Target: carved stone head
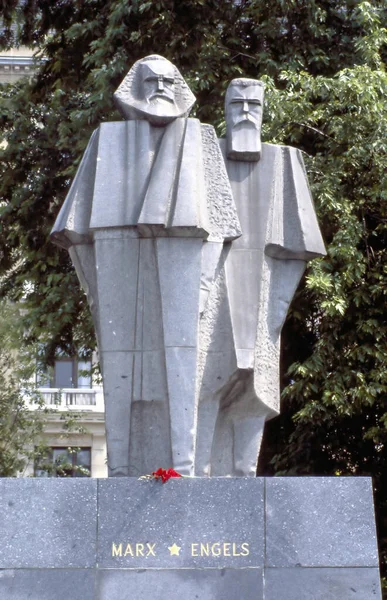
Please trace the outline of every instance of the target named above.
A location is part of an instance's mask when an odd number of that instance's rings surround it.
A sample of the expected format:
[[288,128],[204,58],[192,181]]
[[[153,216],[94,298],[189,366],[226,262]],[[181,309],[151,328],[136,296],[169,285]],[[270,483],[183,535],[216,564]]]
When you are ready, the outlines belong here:
[[176,118],[188,116],[190,110],[195,101],[195,97],[178,70],[170,61],[158,55],[151,55],[136,62],[130,70],[114,94],[114,98],[119,109],[124,118],[128,120],[137,119],[146,119],[155,125],[164,125]]
[[264,91],[264,84],[257,80],[243,78],[232,80],[227,89],[225,101],[226,130],[227,142],[227,157],[230,159],[244,161],[259,161],[261,150],[261,131]]

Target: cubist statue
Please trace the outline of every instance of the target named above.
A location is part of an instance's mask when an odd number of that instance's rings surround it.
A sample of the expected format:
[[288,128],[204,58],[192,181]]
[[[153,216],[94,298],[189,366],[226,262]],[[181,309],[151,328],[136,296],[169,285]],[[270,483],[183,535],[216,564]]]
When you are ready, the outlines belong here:
[[115,93],[115,99],[125,121],[103,123],[93,134],[71,188],[54,226],[52,237],[56,243],[68,249],[82,284],[87,293],[96,330],[104,387],[109,475],[137,475],[151,472],[158,466],[172,466],[183,474],[194,475],[198,409],[197,371],[199,348],[199,323],[200,309],[215,273],[220,252],[209,265],[204,249],[207,239],[220,248],[238,237],[241,232],[220,148],[213,128],[187,116],[195,99],[176,67],[160,56],[153,55],[135,63]]
[[135,63],[114,96],[125,121],[102,123],[92,136],[73,183],[52,231],[53,241],[68,249],[82,284],[87,293],[97,335],[105,397],[109,476],[138,476],[161,467],[172,467],[185,475],[212,476],[254,476],[264,421],[279,412],[279,335],[287,309],[307,260],[324,252],[300,154],[296,149],[260,144],[263,90],[258,81],[234,80],[226,97],[227,138],[218,141],[213,128],[187,116],[195,99],[178,70],[170,62],[155,54]]
[[[301,152],[295,148],[261,143],[261,130],[264,90],[262,81],[241,78],[233,80],[228,87],[225,100],[226,138],[220,141],[243,235],[232,242],[225,264],[225,276],[230,324],[235,352],[236,371],[221,392],[211,448],[207,447],[207,455],[203,450],[206,444],[201,444],[203,470],[210,469],[212,474],[223,474],[227,463],[233,463],[233,475],[255,474],[264,422],[279,413],[279,383],[280,333],[291,301],[308,261],[325,253],[308,184]],[[203,409],[210,404],[207,399],[203,404]],[[235,456],[229,456],[231,447]]]

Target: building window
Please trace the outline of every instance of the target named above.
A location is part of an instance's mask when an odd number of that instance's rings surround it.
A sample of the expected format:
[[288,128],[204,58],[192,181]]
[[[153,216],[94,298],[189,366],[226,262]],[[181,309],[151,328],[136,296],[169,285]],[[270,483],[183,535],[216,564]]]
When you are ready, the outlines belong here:
[[39,387],[46,388],[52,388],[63,389],[67,388],[88,389],[92,389],[91,367],[91,361],[79,360],[72,358],[61,357],[55,360],[55,366],[42,373],[38,373],[37,378],[37,383]]
[[91,477],[91,447],[79,447],[75,448],[69,447],[51,447],[38,458],[35,462],[34,476],[39,477]]

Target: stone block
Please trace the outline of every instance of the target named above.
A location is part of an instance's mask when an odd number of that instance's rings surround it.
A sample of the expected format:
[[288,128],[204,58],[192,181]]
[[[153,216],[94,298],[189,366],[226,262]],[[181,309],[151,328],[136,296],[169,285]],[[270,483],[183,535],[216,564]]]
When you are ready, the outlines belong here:
[[118,232],[115,238],[111,237],[102,237],[106,231],[102,230],[94,243],[96,262],[97,297],[96,302],[99,308],[99,314],[103,316],[100,323],[100,352],[135,350],[136,314],[138,267],[140,245],[139,240],[131,236],[131,231],[125,232]]
[[377,567],[378,561],[371,481],[369,478],[304,477],[266,479],[266,565],[272,567],[290,567],[294,566],[311,567]]
[[89,479],[0,479],[0,569],[27,568],[86,568],[95,566],[96,538],[97,481]]
[[381,600],[372,504],[371,481],[367,478],[176,478],[168,481],[140,480],[132,478],[93,479],[0,479],[0,600],[145,600],[176,600],[180,599],[219,600]]
[[176,348],[166,348],[165,357],[169,395],[169,406],[171,441],[172,463],[175,469],[183,475],[193,475],[195,439],[192,433],[195,428],[195,395],[196,389],[195,384],[196,348],[174,347]]
[[82,569],[26,569],[24,570],[18,569],[8,570],[0,571],[0,598],[3,600],[70,600],[96,600],[95,587],[95,580],[96,576],[95,571]]
[[226,478],[208,479],[171,479],[164,485],[157,481],[126,480],[121,478],[99,481],[98,563],[101,568],[124,568],[128,569],[155,568],[179,569],[188,568],[247,568],[263,566],[264,533],[263,512],[263,479],[242,478],[235,480]]
[[378,569],[374,568],[278,568],[265,570],[265,600],[377,600],[381,600],[380,582]]
[[255,250],[237,250],[229,254],[226,263],[226,272],[233,329],[235,341],[235,345],[237,352],[243,350],[247,353],[250,349],[248,364],[243,364],[243,368],[248,368],[252,369],[254,367],[253,360],[258,317],[260,280],[258,274],[261,268],[260,262],[263,260],[262,252]]
[[245,600],[257,600],[263,597],[262,569],[246,569],[236,570],[232,569],[210,570],[188,570],[182,569],[172,570],[130,571],[110,569],[100,571],[98,575],[98,600],[110,600],[115,597],[124,600],[166,600],[180,600],[185,599],[206,600],[223,600],[241,598]]

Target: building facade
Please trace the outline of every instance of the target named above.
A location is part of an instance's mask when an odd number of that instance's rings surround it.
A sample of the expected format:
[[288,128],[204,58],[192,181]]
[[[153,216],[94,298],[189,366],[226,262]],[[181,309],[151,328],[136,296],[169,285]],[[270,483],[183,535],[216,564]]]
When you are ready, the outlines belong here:
[[[54,368],[45,374],[37,376],[37,386],[45,405],[49,410],[44,423],[44,443],[49,448],[41,460],[28,465],[22,476],[76,476],[107,477],[106,445],[104,403],[102,385],[94,380],[91,374],[91,363],[71,358],[61,357],[55,363]],[[24,46],[0,53],[0,84],[13,83],[24,76],[32,76],[35,66],[32,51]],[[70,420],[74,422],[74,428],[69,431],[64,426]],[[31,405],[31,410],[37,410],[38,406]]]
[[8,51],[2,51],[0,54],[0,84],[5,83],[13,83],[24,76],[29,76],[33,73],[35,66],[32,50],[22,46],[18,48],[14,48]]
[[[46,447],[41,459],[37,459],[34,464],[29,464],[23,475],[43,477],[73,477],[88,476],[102,478],[107,476],[107,465],[104,404],[102,384],[96,382],[91,373],[92,369],[91,361],[78,360],[74,358],[60,357],[55,362],[54,367],[43,374],[38,373],[36,383],[44,404],[48,411],[45,417],[43,442]],[[37,410],[38,406],[32,406],[32,410]]]

